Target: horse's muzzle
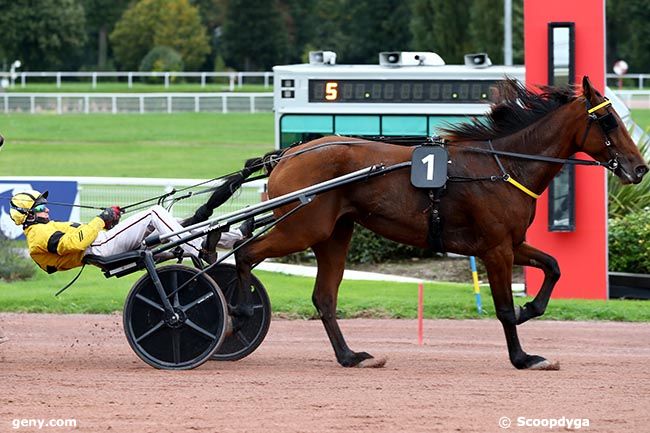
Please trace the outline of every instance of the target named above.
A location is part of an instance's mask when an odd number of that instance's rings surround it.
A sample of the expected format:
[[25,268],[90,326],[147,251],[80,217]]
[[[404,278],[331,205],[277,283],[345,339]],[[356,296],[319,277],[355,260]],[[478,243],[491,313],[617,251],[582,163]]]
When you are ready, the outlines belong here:
[[641,182],[641,181],[644,176],[644,175],[648,173],[649,169],[647,165],[639,165],[634,170],[636,175],[638,179],[638,182],[634,182],[637,183]]
[[644,164],[638,165],[633,168],[624,164],[620,164],[617,168],[613,170],[614,172],[620,179],[623,184],[637,184],[641,182],[643,178],[648,172],[650,169]]

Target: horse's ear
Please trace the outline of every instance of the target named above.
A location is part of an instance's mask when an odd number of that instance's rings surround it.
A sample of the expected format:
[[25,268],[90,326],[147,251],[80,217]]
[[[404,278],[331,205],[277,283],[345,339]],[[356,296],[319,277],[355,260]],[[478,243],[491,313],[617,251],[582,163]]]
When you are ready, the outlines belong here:
[[586,99],[591,100],[595,97],[595,91],[587,75],[585,75],[582,80],[583,94],[584,95]]

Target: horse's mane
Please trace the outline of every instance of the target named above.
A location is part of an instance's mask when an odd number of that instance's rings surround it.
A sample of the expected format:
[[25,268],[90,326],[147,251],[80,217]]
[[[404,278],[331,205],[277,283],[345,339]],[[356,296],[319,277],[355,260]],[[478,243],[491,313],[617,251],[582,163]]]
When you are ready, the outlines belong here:
[[500,101],[492,106],[490,112],[483,118],[474,118],[468,122],[442,128],[442,135],[448,140],[489,140],[506,136],[523,129],[561,106],[573,101],[578,97],[573,86],[560,87],[540,86],[541,94],[533,89],[529,89],[515,79],[507,78],[496,85]]

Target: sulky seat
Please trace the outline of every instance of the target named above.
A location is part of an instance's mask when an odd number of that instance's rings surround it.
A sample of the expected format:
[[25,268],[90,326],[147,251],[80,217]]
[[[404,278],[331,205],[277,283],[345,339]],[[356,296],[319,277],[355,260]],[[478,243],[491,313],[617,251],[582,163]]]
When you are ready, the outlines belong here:
[[83,263],[93,265],[99,267],[104,273],[107,278],[113,276],[120,277],[144,268],[144,264],[142,260],[142,252],[139,250],[135,250],[108,256],[103,256],[88,254],[83,257]]

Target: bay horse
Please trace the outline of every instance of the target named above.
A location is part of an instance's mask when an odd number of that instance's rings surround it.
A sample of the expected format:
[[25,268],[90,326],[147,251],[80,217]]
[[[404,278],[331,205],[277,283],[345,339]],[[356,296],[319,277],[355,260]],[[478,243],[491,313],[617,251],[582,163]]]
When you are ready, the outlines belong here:
[[[580,93],[574,88],[540,87],[541,93],[506,78],[498,87],[502,100],[493,106],[486,118],[447,128],[442,136],[448,141],[449,162],[448,179],[474,177],[478,181],[448,182],[438,207],[443,222],[439,236],[446,252],[479,257],[485,265],[497,317],[504,329],[510,361],[518,369],[556,369],[560,366],[540,356],[527,354],[520,345],[516,326],[544,313],[560,273],[557,260],[525,242],[526,232],[535,217],[536,197],[543,192],[568,158],[581,151],[612,170],[624,184],[639,183],[649,169],[622,122],[609,103],[584,77]],[[426,191],[411,186],[408,170],[399,170],[317,195],[310,204],[289,216],[266,234],[244,246],[235,253],[241,287],[250,287],[251,267],[267,258],[278,257],[312,248],[318,267],[312,299],[332,345],[338,362],[345,367],[366,367],[383,366],[385,359],[353,351],[347,345],[336,319],[337,299],[354,224],[359,224],[391,240],[421,248],[429,247],[427,240],[432,202]],[[411,160],[412,147],[338,136],[321,138],[288,149],[272,169],[268,181],[269,198],[275,197],[376,164],[389,165]],[[511,287],[514,264],[539,268],[544,272],[544,279],[536,298],[521,307],[514,305]],[[491,151],[539,156],[533,160],[506,155],[496,156]],[[521,184],[527,192],[503,181],[506,172]],[[273,211],[278,219],[296,205],[287,205]]]

